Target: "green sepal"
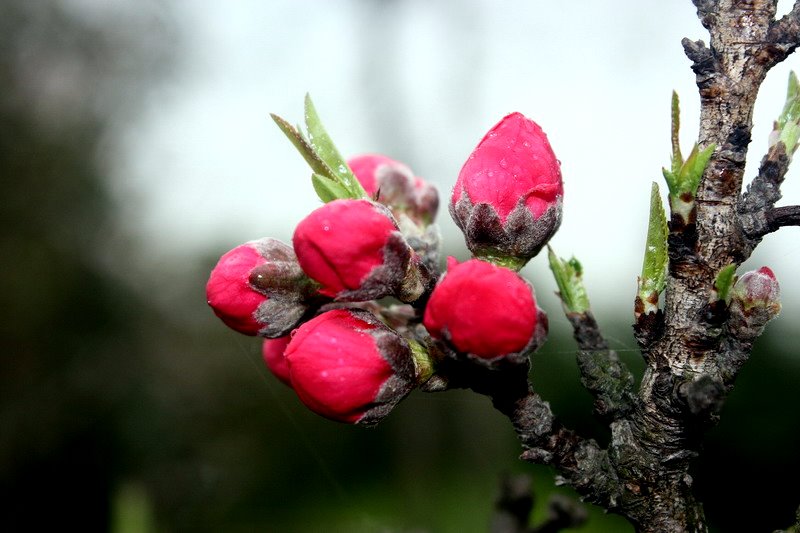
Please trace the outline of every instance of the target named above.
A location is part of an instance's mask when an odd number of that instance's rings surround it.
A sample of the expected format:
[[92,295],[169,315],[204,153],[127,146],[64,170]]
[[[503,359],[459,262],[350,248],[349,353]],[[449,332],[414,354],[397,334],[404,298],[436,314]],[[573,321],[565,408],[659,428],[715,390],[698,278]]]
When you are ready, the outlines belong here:
[[473,257],[493,264],[505,268],[518,272],[528,263],[529,259],[510,256],[500,255],[493,249],[486,250],[479,250],[473,253]]
[[320,174],[314,173],[312,175],[312,184],[319,198],[326,203],[337,199],[346,198],[350,198],[349,193],[340,183]]
[[348,192],[351,198],[362,198],[367,196],[365,191],[354,175],[334,144],[324,127],[313,104],[310,95],[306,94],[304,103],[306,127],[308,132],[308,139],[315,153],[324,161],[334,174],[330,177],[340,182]]
[[717,298],[719,300],[723,300],[727,302],[729,300],[730,292],[735,280],[736,264],[730,264],[721,269],[717,276],[714,284]]
[[435,363],[434,359],[426,347],[418,341],[406,338],[408,342],[414,362],[417,386],[426,382],[435,374]]
[[654,181],[651,190],[650,210],[645,252],[643,262],[641,276],[639,280],[639,295],[643,301],[648,301],[653,293],[660,294],[666,286],[666,278],[668,258],[667,247],[668,226],[663,205],[660,197],[658,185]]
[[583,268],[579,261],[573,257],[567,261],[560,258],[556,255],[550,246],[548,246],[548,258],[550,268],[553,274],[559,290],[558,294],[567,313],[584,313],[588,311],[590,307],[589,300],[582,279]]

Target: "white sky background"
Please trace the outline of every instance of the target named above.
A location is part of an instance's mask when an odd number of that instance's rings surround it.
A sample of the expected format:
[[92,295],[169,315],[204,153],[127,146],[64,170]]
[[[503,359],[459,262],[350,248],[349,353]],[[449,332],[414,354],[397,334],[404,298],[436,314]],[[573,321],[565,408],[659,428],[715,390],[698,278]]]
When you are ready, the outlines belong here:
[[[320,203],[312,190],[308,167],[267,115],[272,111],[297,124],[302,118],[303,95],[309,91],[326,126],[343,154],[381,152],[403,161],[439,188],[443,201],[439,219],[447,243],[458,243],[461,259],[468,257],[461,236],[447,212],[447,199],[462,163],[486,131],[509,111],[520,111],[543,126],[562,165],[565,187],[564,218],[559,234],[550,242],[561,256],[576,255],[584,264],[587,284],[595,309],[630,315],[646,229],[650,182],[656,180],[665,191],[661,168],[669,163],[669,105],[672,88],[680,93],[682,105],[682,148],[687,154],[696,137],[699,102],[693,74],[680,44],[681,37],[709,40],[689,0],[576,0],[569,2],[521,1],[338,0],[206,1],[175,0],[176,16],[181,38],[178,64],[169,82],[153,95],[146,110],[119,141],[124,163],[116,176],[117,192],[129,207],[126,215],[156,256],[226,250],[240,243],[267,235],[289,240],[295,224]],[[789,228],[767,237],[745,268],[772,265],[784,287],[783,328],[800,322],[800,228]],[[788,71],[800,67],[797,55],[770,72],[757,105],[747,180],[754,176],[773,120],[782,107]],[[536,288],[540,295],[554,291],[543,253],[523,272],[546,283]],[[795,164],[784,183],[784,205],[800,203],[800,172]],[[791,2],[780,3],[783,12]]]

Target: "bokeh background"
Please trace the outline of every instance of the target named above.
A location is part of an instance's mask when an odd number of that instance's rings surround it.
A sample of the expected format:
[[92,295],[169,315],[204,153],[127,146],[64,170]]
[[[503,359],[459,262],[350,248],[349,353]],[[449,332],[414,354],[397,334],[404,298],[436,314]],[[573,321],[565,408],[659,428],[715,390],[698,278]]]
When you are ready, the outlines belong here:
[[[522,463],[512,430],[483,397],[456,391],[437,395],[413,394],[377,429],[367,430],[331,423],[312,414],[261,365],[259,341],[228,331],[205,306],[204,283],[218,256],[241,242],[268,235],[288,240],[295,224],[317,204],[304,163],[267,116],[271,111],[300,122],[303,96],[308,91],[343,153],[381,152],[406,162],[447,196],[462,163],[484,132],[508,111],[519,110],[542,124],[563,164],[566,195],[563,227],[552,243],[559,254],[582,259],[593,305],[614,346],[639,373],[642,366],[631,335],[632,303],[644,239],[649,187],[669,158],[669,99],[672,88],[682,95],[684,151],[695,138],[698,110],[694,80],[679,39],[707,39],[690,2],[575,0],[570,3],[474,0],[209,1],[171,0],[4,0],[0,5],[0,496],[0,529],[19,532],[72,524],[84,531],[484,532],[501,473],[527,473],[535,479],[538,518],[554,488],[552,470]],[[798,327],[800,320],[800,241],[796,227],[768,236],[746,268],[772,265],[783,285],[784,313],[760,340],[692,474],[715,531],[768,531],[788,525],[800,500]],[[591,399],[580,387],[567,325],[552,294],[555,288],[541,256],[524,269],[551,318],[551,339],[535,358],[532,376],[538,389],[567,423],[604,442],[609,436],[590,416]],[[799,61],[793,57],[770,73],[758,101],[748,177],[752,177],[784,95],[788,72]],[[586,531],[632,531],[623,521],[591,507]],[[447,254],[468,257],[460,236],[444,209],[440,218]],[[795,167],[784,185],[785,203],[800,204],[800,176]]]

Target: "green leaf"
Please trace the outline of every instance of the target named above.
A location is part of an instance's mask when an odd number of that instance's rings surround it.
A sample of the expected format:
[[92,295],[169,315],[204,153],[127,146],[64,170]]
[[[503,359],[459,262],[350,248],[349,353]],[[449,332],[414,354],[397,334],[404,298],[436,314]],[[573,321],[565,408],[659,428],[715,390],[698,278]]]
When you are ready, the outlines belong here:
[[572,313],[584,313],[589,310],[590,305],[586,291],[582,281],[582,274],[583,270],[579,261],[573,257],[568,261],[558,258],[549,245],[548,247],[548,260],[559,290],[558,294],[567,312]]
[[288,121],[275,114],[270,114],[272,118],[281,130],[304,158],[311,168],[314,173],[327,176],[334,178],[335,176],[332,171],[328,166],[319,156],[308,142],[305,137],[299,129],[295,129]]
[[312,184],[319,198],[326,203],[337,199],[348,198],[350,193],[338,182],[320,174],[314,173],[312,175]]
[[700,152],[698,145],[695,143],[689,156],[682,166],[678,182],[679,194],[688,193],[694,198],[698,187],[703,174],[715,149],[715,145],[713,143]]
[[800,84],[794,71],[790,71],[785,104],[783,109],[777,121],[777,129],[782,129],[788,123],[800,121]]
[[668,186],[669,193],[671,197],[676,197],[680,195],[680,189],[678,175],[662,167],[662,173]]
[[718,299],[728,301],[730,290],[733,285],[735,276],[736,268],[736,264],[730,264],[720,270],[715,281],[715,287]]
[[667,250],[667,244],[668,228],[664,209],[660,197],[658,185],[653,183],[651,191],[650,211],[646,245],[640,281],[639,295],[646,301],[652,293],[660,293],[665,289],[668,257]]
[[673,90],[671,105],[671,142],[672,152],[670,169],[662,168],[662,172],[669,189],[669,197],[686,202],[680,197],[687,195],[694,197],[705,169],[715,148],[713,144],[700,151],[696,142],[688,158],[684,161],[680,148],[679,134],[680,124],[680,116],[679,99],[677,93]]
[[800,84],[794,71],[790,73],[785,104],[783,110],[774,124],[773,131],[770,137],[770,148],[779,142],[783,142],[789,157],[796,151],[800,137]]
[[305,98],[305,120],[308,133],[304,134],[301,127],[294,127],[286,120],[274,114],[270,115],[281,130],[300,153],[312,169],[312,184],[319,197],[325,202],[337,199],[353,199],[366,198],[367,194],[352,172],[346,162],[338,151],[324,127],[308,94]]
[[348,197],[355,198],[367,197],[366,193],[339,152],[325,129],[311,100],[310,95],[306,94],[305,101],[305,118],[309,141],[316,154],[323,160],[333,173],[330,177],[338,181],[348,192]]
[[679,98],[677,92],[673,90],[671,104],[671,137],[672,151],[671,170],[673,175],[678,174],[683,163],[683,160],[680,148],[679,134],[680,126],[680,115]]

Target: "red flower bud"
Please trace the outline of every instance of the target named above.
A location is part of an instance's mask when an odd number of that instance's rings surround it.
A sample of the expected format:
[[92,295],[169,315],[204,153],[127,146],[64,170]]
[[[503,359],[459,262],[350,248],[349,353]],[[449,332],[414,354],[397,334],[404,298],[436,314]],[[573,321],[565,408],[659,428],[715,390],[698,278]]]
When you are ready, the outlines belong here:
[[288,363],[285,357],[285,350],[290,340],[290,334],[285,336],[273,339],[264,339],[262,347],[262,357],[267,367],[279,380],[287,385],[291,386]]
[[733,289],[733,298],[739,301],[745,312],[755,307],[766,309],[773,315],[777,315],[781,308],[780,301],[780,287],[777,279],[772,270],[768,267],[764,266],[757,270],[747,272],[738,279]]
[[560,226],[563,189],[560,165],[543,131],[537,124],[517,112],[506,116],[487,133],[472,153],[462,168],[451,197],[450,212],[456,223],[464,232],[469,249],[477,256],[489,259],[508,259],[508,266],[521,267],[529,259],[537,254]]
[[306,299],[315,292],[313,284],[304,274],[291,247],[275,239],[265,238],[258,241],[252,241],[239,246],[223,255],[212,271],[206,286],[207,300],[214,312],[226,325],[243,334],[270,337],[279,337],[290,332],[307,310]]
[[323,313],[303,324],[294,332],[285,353],[289,366],[292,386],[303,403],[311,410],[327,418],[341,422],[374,425],[390,412],[392,408],[412,390],[415,384],[415,368],[410,347],[406,341],[368,312],[357,309],[337,309]]
[[435,217],[439,205],[438,193],[435,187],[420,178],[415,176],[409,167],[399,162],[382,155],[374,154],[368,154],[355,157],[348,161],[348,165],[369,196],[389,207],[398,219],[403,213],[416,223],[425,226],[431,223]]
[[394,294],[405,301],[413,301],[422,293],[422,286],[416,266],[416,257],[401,233],[393,217],[385,206],[366,200],[334,200],[317,209],[298,224],[294,234],[293,241],[299,262],[305,272],[312,278],[322,284],[321,293],[341,301],[366,301]]
[[762,334],[767,323],[778,315],[781,309],[780,298],[780,286],[771,268],[763,267],[757,270],[744,273],[737,281],[732,288],[729,309],[730,315],[728,323],[728,330],[731,335],[742,340],[753,340]]
[[543,339],[546,322],[537,307],[532,287],[514,271],[475,259],[459,264],[451,256],[448,260],[448,270],[432,292],[425,311],[423,323],[433,338],[443,340],[457,352],[470,354],[482,359],[491,359],[526,352]]

